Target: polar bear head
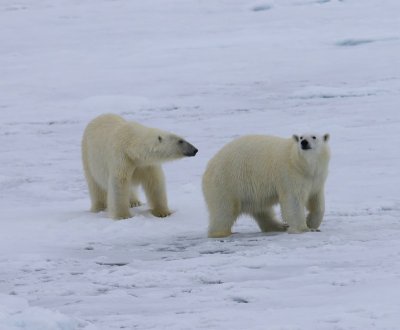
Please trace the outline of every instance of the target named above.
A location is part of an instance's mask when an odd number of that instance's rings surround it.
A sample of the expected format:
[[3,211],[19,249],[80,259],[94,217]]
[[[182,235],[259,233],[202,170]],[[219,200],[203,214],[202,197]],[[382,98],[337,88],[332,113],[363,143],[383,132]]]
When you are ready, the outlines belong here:
[[164,163],[164,162],[179,159],[179,158],[195,156],[198,150],[198,149],[181,137],[170,132],[161,130],[156,128],[147,127],[134,122],[130,122],[122,128],[124,131],[120,133],[124,146],[124,151],[133,162],[138,166],[147,166]]
[[330,136],[329,134],[325,134],[321,136],[317,134],[310,133],[306,133],[308,134],[298,135],[293,135],[293,139],[295,140],[298,145],[299,149],[304,152],[311,151],[316,151],[316,152],[320,151],[322,147],[326,146],[326,144],[328,141]]
[[157,164],[185,157],[190,157],[195,156],[198,151],[198,149],[181,137],[170,132],[152,128],[136,125],[134,131],[132,131],[132,142],[130,153],[131,158],[135,160],[138,164],[148,165]]
[[296,166],[304,173],[314,178],[314,180],[325,180],[328,172],[328,165],[330,158],[330,150],[328,142],[330,137],[329,134],[320,135],[311,133],[299,135],[293,135],[293,140],[294,140],[292,152],[294,151],[292,161],[296,162]]
[[156,143],[152,149],[152,153],[160,157],[160,159],[170,160],[177,159],[183,157],[190,157],[195,156],[198,151],[198,149],[188,142],[181,137],[174,134],[168,132],[158,131],[156,139]]

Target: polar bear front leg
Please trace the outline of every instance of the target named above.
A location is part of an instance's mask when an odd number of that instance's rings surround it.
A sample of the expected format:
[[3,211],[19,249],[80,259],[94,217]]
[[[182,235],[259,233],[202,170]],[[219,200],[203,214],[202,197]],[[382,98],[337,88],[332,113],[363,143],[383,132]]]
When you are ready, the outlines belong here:
[[283,219],[289,226],[288,233],[301,233],[306,232],[311,230],[307,227],[306,219],[304,210],[304,206],[299,199],[292,195],[284,197],[280,202],[281,210]]
[[167,198],[165,183],[165,179],[163,171],[161,166],[151,166],[141,169],[142,174],[141,176],[143,188],[146,195],[147,200],[150,206],[152,214],[157,217],[166,217],[172,214],[168,207]]
[[307,206],[309,213],[307,216],[307,224],[310,229],[317,230],[319,227],[322,221],[325,211],[325,202],[324,193],[322,189],[321,191],[314,195],[312,195],[308,201]]
[[126,219],[132,217],[129,210],[130,204],[130,181],[126,178],[122,178],[110,176],[109,180],[108,189],[108,208],[111,218],[116,219]]

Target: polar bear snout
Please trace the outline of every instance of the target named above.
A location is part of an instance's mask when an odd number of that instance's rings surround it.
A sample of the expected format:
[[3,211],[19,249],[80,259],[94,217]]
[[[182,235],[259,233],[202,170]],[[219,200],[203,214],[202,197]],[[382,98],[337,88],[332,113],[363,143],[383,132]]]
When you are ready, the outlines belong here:
[[301,142],[301,147],[304,151],[305,150],[311,149],[311,146],[309,142],[305,139],[304,138]]
[[182,149],[183,155],[186,156],[191,157],[196,155],[198,151],[198,149],[191,144],[183,140],[179,140],[178,142]]

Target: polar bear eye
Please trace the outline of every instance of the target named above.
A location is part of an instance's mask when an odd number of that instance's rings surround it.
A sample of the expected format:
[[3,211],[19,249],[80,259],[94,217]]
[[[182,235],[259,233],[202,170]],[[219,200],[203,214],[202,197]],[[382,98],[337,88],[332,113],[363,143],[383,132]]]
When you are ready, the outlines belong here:
[[301,135],[300,140],[303,140],[303,137]]
[[317,138],[315,136],[311,136],[313,137],[311,138],[315,140]]
[[163,137],[159,136],[158,137],[159,142],[162,142],[162,138]]
[[183,144],[183,140],[179,140],[178,142],[179,144]]

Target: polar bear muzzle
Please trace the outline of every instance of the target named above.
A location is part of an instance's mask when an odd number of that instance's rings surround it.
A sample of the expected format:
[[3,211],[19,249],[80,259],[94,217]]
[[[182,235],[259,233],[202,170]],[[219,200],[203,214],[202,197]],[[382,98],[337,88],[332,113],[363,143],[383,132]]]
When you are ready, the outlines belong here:
[[305,139],[304,138],[301,142],[301,147],[303,150],[307,150],[311,149],[310,143]]
[[191,144],[186,141],[182,139],[181,138],[178,142],[184,156],[186,156],[190,157],[195,156],[198,151],[198,149]]

